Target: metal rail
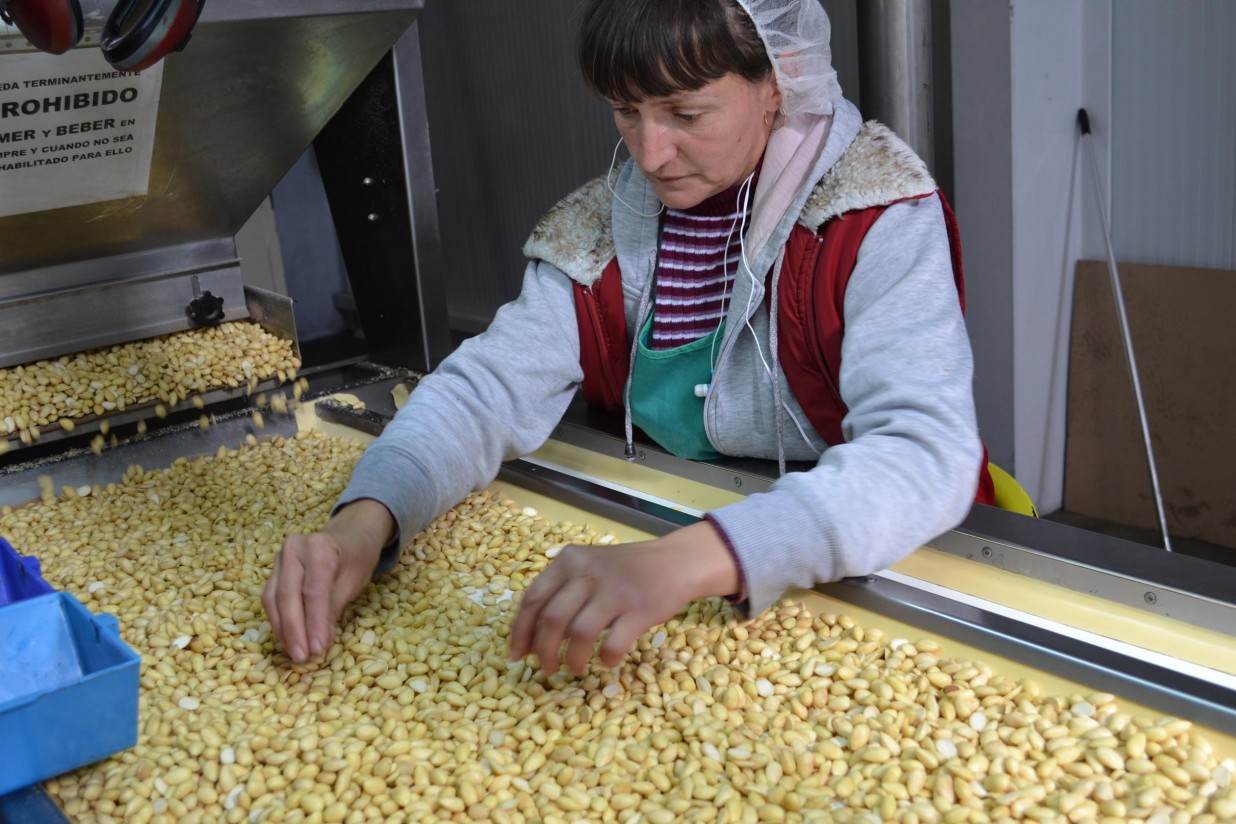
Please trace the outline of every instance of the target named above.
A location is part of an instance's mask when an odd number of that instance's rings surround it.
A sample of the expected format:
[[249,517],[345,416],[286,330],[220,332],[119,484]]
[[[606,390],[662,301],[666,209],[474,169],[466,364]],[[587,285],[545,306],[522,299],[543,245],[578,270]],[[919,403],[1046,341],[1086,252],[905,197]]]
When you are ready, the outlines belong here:
[[928,542],[926,546],[977,562],[1170,618],[1229,635],[1236,626],[1236,567],[1176,553],[1168,554],[1157,547],[1085,531],[1050,521],[1024,516],[985,506],[975,506],[962,525]]
[[[1236,730],[1236,690],[1216,683],[1039,626],[877,576],[866,576],[818,586],[819,592],[991,652],[1139,702],[1167,714],[1179,716],[1226,731]],[[658,536],[699,519],[554,470],[520,461],[506,463],[498,478]]]

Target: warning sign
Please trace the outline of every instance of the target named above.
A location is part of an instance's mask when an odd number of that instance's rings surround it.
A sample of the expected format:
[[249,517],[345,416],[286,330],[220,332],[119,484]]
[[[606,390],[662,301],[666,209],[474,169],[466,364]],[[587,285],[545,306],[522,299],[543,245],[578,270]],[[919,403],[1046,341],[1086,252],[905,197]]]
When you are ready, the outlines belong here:
[[162,77],[162,63],[135,75],[119,72],[107,63],[98,49],[77,49],[60,56],[38,53],[0,56],[0,217],[147,194]]

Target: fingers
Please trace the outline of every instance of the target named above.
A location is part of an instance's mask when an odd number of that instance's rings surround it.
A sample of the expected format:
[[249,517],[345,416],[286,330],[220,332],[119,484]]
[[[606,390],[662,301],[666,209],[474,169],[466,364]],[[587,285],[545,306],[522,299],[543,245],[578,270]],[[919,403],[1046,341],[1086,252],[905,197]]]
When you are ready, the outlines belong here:
[[[304,567],[303,596],[304,619],[309,655],[320,656],[334,640],[334,630],[337,617],[332,590],[336,585],[337,557],[333,552],[320,552]],[[336,559],[332,564],[331,559]]]
[[[556,672],[561,660],[574,675],[583,675],[600,636],[609,628],[603,660],[613,666],[620,662],[638,635],[659,619],[641,606],[644,600],[638,593],[647,587],[641,579],[646,571],[634,574],[627,566],[631,559],[625,552],[572,546],[565,549],[532,583],[524,597],[510,633],[511,659],[517,660],[532,652],[537,655],[543,671],[548,674]],[[647,565],[637,563],[632,565],[638,569]]]
[[589,600],[592,594],[587,582],[578,578],[572,578],[559,588],[541,610],[536,622],[531,651],[537,655],[542,671],[549,675],[557,671],[560,664],[561,647],[571,623],[579,611]]
[[[567,551],[571,547],[565,547],[561,555],[550,562],[548,567],[534,578],[519,601],[519,610],[510,629],[510,660],[517,661],[535,651],[535,643],[541,619],[541,612],[555,597],[561,586],[574,578],[576,573],[570,571],[572,557]],[[548,666],[550,661],[542,661]]]
[[274,567],[261,596],[261,602],[271,624],[273,634],[280,644],[284,644],[284,638],[282,621],[279,613],[277,597],[278,583],[282,553],[276,553]]
[[[583,675],[602,634],[609,630],[599,654],[602,663],[610,667],[617,666],[633,646],[637,637],[655,623],[656,619],[639,611],[625,610],[623,601],[606,593],[598,592],[579,579],[572,579],[561,586],[541,609],[538,620],[531,627],[531,638],[528,643],[529,649],[537,654],[542,669],[547,675],[557,671],[560,658],[570,672],[577,676]],[[561,651],[565,641],[566,647],[564,656]]]
[[[589,660],[592,656],[598,637],[621,615],[618,603],[602,594],[593,594],[590,600],[581,608],[570,622],[567,632],[567,647],[564,662],[571,673],[577,676],[584,674]],[[625,647],[619,655],[619,662],[625,653]]]
[[273,633],[292,659],[299,663],[311,656],[321,655],[333,643],[335,622],[341,608],[336,605],[335,590],[339,588],[338,575],[340,564],[339,550],[333,541],[320,534],[306,536],[289,536],[278,554],[272,574],[263,593],[262,603],[270,619]]
[[301,662],[307,658],[308,652],[305,624],[302,588],[304,572],[301,556],[296,543],[289,538],[280,553],[276,573],[277,580],[274,596],[275,605],[282,631],[279,639],[294,661]]
[[522,659],[533,651],[534,638],[542,609],[553,596],[562,582],[568,580],[569,576],[562,573],[565,566],[556,559],[530,583],[522,598],[509,635],[510,651],[510,660],[514,661]]
[[648,620],[636,613],[627,613],[620,616],[609,625],[609,630],[599,652],[599,659],[606,667],[614,667],[621,664],[627,653],[634,645],[637,638],[651,627],[655,621]]
[[586,666],[596,639],[612,619],[612,615],[595,602],[598,588],[591,577],[582,573],[588,561],[578,547],[567,547],[530,585],[523,598],[510,633],[511,660],[518,660],[530,653],[536,653],[543,672],[550,675],[558,670],[564,641],[569,641],[567,663],[572,672],[580,675]]

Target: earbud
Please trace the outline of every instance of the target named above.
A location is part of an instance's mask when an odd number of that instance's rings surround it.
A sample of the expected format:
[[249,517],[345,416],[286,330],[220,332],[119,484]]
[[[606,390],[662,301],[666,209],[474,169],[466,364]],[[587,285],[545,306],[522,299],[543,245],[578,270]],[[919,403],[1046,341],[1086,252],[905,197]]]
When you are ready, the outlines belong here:
[[711,387],[711,383],[701,383],[694,386],[694,395],[699,398],[705,398]]

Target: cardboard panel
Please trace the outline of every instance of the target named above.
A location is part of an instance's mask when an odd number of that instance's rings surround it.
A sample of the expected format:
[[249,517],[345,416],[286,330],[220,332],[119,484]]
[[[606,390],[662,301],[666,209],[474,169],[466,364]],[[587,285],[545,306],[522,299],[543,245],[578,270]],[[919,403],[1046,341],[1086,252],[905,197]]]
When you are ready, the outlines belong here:
[[[1171,535],[1236,548],[1236,272],[1120,263],[1120,275]],[[1070,351],[1064,505],[1068,511],[1157,530],[1157,518],[1133,391],[1105,262],[1081,261],[1077,265]]]

